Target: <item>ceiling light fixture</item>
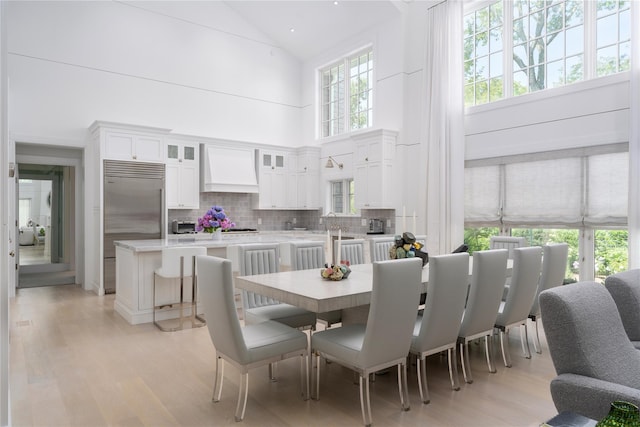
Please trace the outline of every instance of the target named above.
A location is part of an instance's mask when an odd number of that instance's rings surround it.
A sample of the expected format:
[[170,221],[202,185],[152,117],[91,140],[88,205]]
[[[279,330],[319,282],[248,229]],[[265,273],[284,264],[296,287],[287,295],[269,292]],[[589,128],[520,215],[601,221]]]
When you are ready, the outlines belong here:
[[339,169],[343,169],[343,163],[338,163],[333,157],[329,156],[327,162],[325,166],[325,168],[333,168],[334,166],[334,162],[338,167]]
[[295,28],[290,28],[290,30],[288,30],[292,33],[295,32]]

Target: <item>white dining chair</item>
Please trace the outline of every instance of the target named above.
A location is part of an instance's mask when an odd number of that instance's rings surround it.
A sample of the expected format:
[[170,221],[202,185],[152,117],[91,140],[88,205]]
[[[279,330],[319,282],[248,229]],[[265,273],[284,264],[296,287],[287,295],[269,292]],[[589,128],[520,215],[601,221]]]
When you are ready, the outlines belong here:
[[[350,265],[363,264],[366,262],[365,258],[364,243],[364,239],[342,239],[340,245],[341,249],[341,253],[338,258],[341,261],[349,261]],[[338,247],[337,240],[334,244],[334,256],[337,255]]]
[[506,249],[509,251],[508,255],[508,259],[513,259],[513,251],[515,248],[528,246],[528,243],[525,237],[505,236],[491,236],[489,248],[492,249]]
[[535,333],[533,341],[535,351],[539,354],[542,352],[539,338],[538,323],[540,317],[539,294],[543,291],[563,284],[566,272],[569,246],[565,243],[546,244],[542,248],[543,255],[542,264],[542,271],[534,300],[529,314],[529,318],[535,326]]
[[[152,291],[153,310],[152,319],[154,324],[162,331],[175,331],[183,329],[185,299],[189,301],[191,315],[189,317],[193,327],[200,327],[205,325],[207,321],[198,314],[197,301],[197,278],[195,266],[195,257],[199,255],[206,255],[207,251],[206,247],[164,247],[161,253],[162,266],[154,271],[153,292]],[[179,286],[177,290],[178,294],[173,297],[171,301],[165,301],[158,305],[157,296],[158,280],[163,281],[178,281]],[[158,320],[156,315],[158,311],[164,308],[173,308],[173,305],[179,305],[179,316],[177,325],[169,327],[163,325],[166,321]],[[189,281],[191,287],[185,288],[185,279]],[[189,290],[189,295],[185,296],[185,290]]]
[[390,259],[389,255],[389,251],[391,247],[395,245],[395,237],[391,236],[387,236],[385,237],[378,237],[369,239],[371,261],[373,262],[386,260]]
[[[269,320],[274,320],[295,328],[307,328],[315,329],[316,321],[316,314],[301,308],[288,304],[282,303],[274,299],[242,289],[242,292],[245,324],[254,324]],[[239,274],[243,276],[258,274],[274,273],[279,271],[279,243],[257,243],[255,244],[245,244],[237,245],[236,249],[238,254]]]
[[531,358],[529,347],[526,324],[533,301],[535,297],[540,276],[542,260],[542,248],[538,246],[518,248],[513,249],[513,272],[509,289],[506,300],[501,303],[495,325],[499,332],[501,349],[504,364],[507,368],[512,366],[508,345],[509,331],[515,327],[520,327],[520,336],[523,353],[526,358]]
[[485,353],[489,372],[494,373],[496,371],[493,361],[492,338],[495,322],[498,312],[507,271],[507,249],[497,249],[495,250],[477,251],[473,253],[473,269],[467,302],[463,316],[458,339],[461,362],[464,378],[467,383],[473,383],[468,350],[468,343],[472,340],[479,338],[485,338]]
[[315,397],[319,399],[321,356],[351,369],[359,374],[360,400],[364,425],[371,425],[372,421],[369,388],[369,375],[378,371],[393,366],[398,366],[398,383],[402,410],[410,409],[406,375],[406,362],[416,318],[418,296],[421,288],[422,262],[417,257],[398,260],[383,261],[373,263],[373,279],[370,310],[366,324],[353,324],[314,333],[311,339],[311,347],[316,360],[315,366],[316,372]]
[[256,324],[241,327],[235,307],[232,274],[232,264],[230,260],[208,256],[199,256],[197,260],[197,271],[204,284],[201,294],[204,312],[209,320],[207,326],[216,354],[216,374],[213,393],[213,402],[220,402],[224,377],[224,360],[236,367],[240,372],[238,399],[235,414],[235,421],[243,420],[246,408],[248,392],[248,371],[252,369],[292,357],[300,356],[300,370],[302,395],[306,401],[309,395],[308,370],[308,346],[306,333],[274,321],[266,321]]
[[449,372],[451,384],[454,390],[459,390],[456,350],[457,342],[462,316],[464,311],[469,281],[469,254],[465,253],[431,256],[429,264],[429,279],[424,310],[422,315],[418,316],[414,330],[409,353],[418,356],[417,373],[420,396],[423,403],[430,403],[426,377],[426,356],[447,351]]
[[[305,241],[295,242],[289,242],[291,264],[292,270],[304,270],[317,268],[318,269],[322,268],[325,264],[325,252],[324,243],[319,241]],[[335,310],[333,311],[317,313],[317,321],[324,324],[326,329],[341,321],[341,310]]]

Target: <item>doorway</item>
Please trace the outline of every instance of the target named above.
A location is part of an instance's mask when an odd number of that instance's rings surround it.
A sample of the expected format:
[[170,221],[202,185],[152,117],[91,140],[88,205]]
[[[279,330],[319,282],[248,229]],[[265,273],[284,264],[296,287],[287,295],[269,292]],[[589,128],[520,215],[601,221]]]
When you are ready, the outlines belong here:
[[[46,156],[48,150],[39,149],[38,156],[31,156],[34,147],[25,145],[16,144],[17,175],[15,200],[16,234],[17,239],[16,252],[17,274],[16,286],[20,288],[78,283],[76,276],[76,257],[75,228],[77,167],[67,160],[56,156]],[[57,149],[55,155],[69,150]]]

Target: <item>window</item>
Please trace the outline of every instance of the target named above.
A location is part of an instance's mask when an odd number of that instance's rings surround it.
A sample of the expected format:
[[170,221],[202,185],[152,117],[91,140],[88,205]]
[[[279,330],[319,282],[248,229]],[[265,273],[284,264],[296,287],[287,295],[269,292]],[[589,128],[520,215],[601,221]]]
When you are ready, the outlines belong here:
[[630,64],[630,39],[631,35],[630,24],[630,1],[597,0],[597,11],[596,35],[597,61],[597,75],[600,76],[612,74],[622,71],[629,70]]
[[557,0],[553,1],[531,0],[497,0],[465,14],[464,29],[465,106],[477,105],[508,97],[566,85],[586,79],[624,71],[630,69],[630,51],[631,23],[630,0]]
[[503,1],[498,1],[464,17],[464,50],[465,100],[466,104],[481,104],[503,98],[503,39],[502,35],[503,27]]
[[373,100],[372,96],[373,90],[373,53],[371,47],[367,50],[348,57],[320,71],[321,77],[321,129],[322,137],[328,137],[372,126]]
[[490,235],[498,234],[499,229],[509,229],[512,236],[526,236],[531,246],[553,242],[566,242],[570,245],[567,278],[574,280],[592,280],[627,269],[627,212],[629,161],[627,144],[615,144],[610,146],[601,146],[588,152],[581,150],[565,153],[566,157],[542,153],[473,161],[468,161],[465,170],[465,228],[465,241],[473,251],[488,248]]
[[514,95],[537,91],[550,87],[561,86],[567,83],[582,80],[583,76],[584,29],[583,20],[584,13],[581,1],[546,2],[540,1],[516,0],[513,4],[513,90]]
[[353,179],[347,179],[343,180],[331,181],[331,212],[338,214],[356,214],[355,205],[354,183]]

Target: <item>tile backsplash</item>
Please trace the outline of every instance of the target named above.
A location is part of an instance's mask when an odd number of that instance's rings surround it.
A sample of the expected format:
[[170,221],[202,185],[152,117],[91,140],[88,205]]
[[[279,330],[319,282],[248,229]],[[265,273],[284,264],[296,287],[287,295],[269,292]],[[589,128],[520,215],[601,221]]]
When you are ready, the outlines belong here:
[[[204,192],[200,194],[200,209],[196,210],[184,209],[172,209],[168,211],[169,229],[172,220],[190,220],[195,221],[204,214],[208,208],[214,205],[223,206],[227,214],[236,224],[237,228],[255,228],[261,231],[269,231],[286,230],[286,222],[291,222],[292,227],[297,227],[321,231],[326,230],[328,225],[332,228],[339,225],[345,233],[365,234],[368,230],[368,219],[373,218],[378,218],[384,221],[386,233],[392,233],[395,227],[395,210],[389,209],[362,210],[360,217],[323,217],[323,209],[311,210],[263,210],[253,209],[252,195],[244,193]],[[362,226],[362,219],[366,220],[366,226]],[[388,219],[392,227],[386,227]],[[319,224],[321,216],[323,221]]]

